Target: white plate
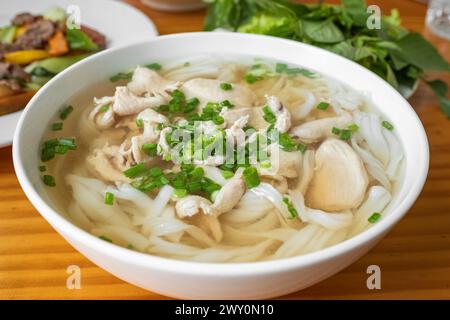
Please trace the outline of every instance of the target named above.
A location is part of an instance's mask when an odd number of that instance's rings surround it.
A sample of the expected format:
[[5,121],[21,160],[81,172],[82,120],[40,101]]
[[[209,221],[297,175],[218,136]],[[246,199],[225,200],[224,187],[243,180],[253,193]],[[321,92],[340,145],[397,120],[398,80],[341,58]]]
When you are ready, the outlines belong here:
[[[7,24],[17,13],[24,12],[30,12],[34,14],[39,14],[52,7],[58,6],[66,9],[69,6],[78,6],[80,9],[81,19],[81,23],[98,30],[106,36],[108,48],[116,47],[132,43],[137,41],[154,37],[158,35],[156,28],[152,21],[142,13],[133,7],[118,1],[106,0],[41,0],[37,1],[33,0],[16,0],[12,1],[0,1],[0,26]],[[0,147],[11,145],[15,127],[22,111],[18,111],[7,115],[0,116]]]

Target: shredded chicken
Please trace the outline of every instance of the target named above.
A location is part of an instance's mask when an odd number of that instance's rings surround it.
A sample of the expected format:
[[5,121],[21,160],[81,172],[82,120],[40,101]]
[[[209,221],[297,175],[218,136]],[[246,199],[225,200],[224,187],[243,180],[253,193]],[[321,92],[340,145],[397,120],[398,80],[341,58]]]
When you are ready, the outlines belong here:
[[270,174],[275,175],[279,175],[283,176],[287,178],[296,178],[298,175],[301,168],[302,160],[302,153],[299,151],[295,151],[289,152],[282,150],[277,144],[273,144],[269,146],[269,151],[271,167],[267,169],[261,169],[261,171]]
[[223,83],[219,80],[197,78],[188,81],[183,84],[181,88],[187,98],[192,98],[197,97],[201,103],[200,107],[202,108],[207,102],[220,102],[228,100],[238,108],[243,107],[250,107],[254,105],[256,101],[256,95],[248,88],[242,85],[234,84],[231,90],[224,90],[219,86]]
[[208,200],[204,198],[199,196],[191,195],[177,200],[175,207],[176,213],[179,218],[192,217],[202,211],[205,215],[211,215],[211,207],[212,203]]
[[342,116],[325,118],[304,123],[291,129],[290,132],[291,135],[306,143],[315,143],[323,140],[328,137],[332,137],[334,135],[332,132],[333,127],[344,129],[348,127],[352,122],[352,117],[348,114],[343,114]]
[[159,106],[167,102],[167,99],[161,96],[144,97],[140,97],[136,95],[126,87],[120,86],[116,88],[114,98],[113,109],[116,114],[122,116],[130,115],[135,114],[147,108],[154,108]]
[[127,169],[126,160],[122,156],[119,151],[119,146],[109,146],[107,145],[101,149],[95,149],[87,158],[88,163],[97,174],[106,181],[117,182],[131,182],[128,178],[123,175],[123,171]]
[[128,89],[136,95],[140,96],[144,95],[151,96],[162,96],[167,99],[169,98],[168,93],[172,92],[180,87],[181,83],[177,81],[168,80],[159,75],[157,72],[148,68],[139,66],[134,70],[132,80],[127,84]]
[[265,129],[268,127],[268,123],[264,120],[263,116],[262,107],[254,107],[252,108],[234,108],[230,109],[224,108],[221,114],[225,121],[227,127],[231,127],[234,123],[242,117],[247,116],[249,117],[248,121],[248,125],[256,129],[256,130]]
[[279,132],[284,133],[288,131],[290,129],[291,125],[291,115],[287,108],[283,106],[283,105],[277,97],[273,96],[266,95],[266,98],[267,104],[276,117],[275,127]]
[[228,180],[226,184],[219,190],[215,198],[213,205],[211,206],[211,210],[218,215],[229,211],[237,205],[244,194],[246,189],[245,184],[240,173],[236,173],[234,177]]

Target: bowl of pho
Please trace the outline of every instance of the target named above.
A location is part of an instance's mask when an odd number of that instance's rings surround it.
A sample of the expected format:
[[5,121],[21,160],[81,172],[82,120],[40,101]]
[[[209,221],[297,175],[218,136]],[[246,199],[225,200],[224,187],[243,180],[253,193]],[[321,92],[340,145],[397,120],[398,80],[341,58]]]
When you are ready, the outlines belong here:
[[408,102],[385,81],[357,64],[319,48],[287,40],[255,35],[223,33],[187,33],[167,36],[101,53],[85,60],[56,76],[32,99],[21,117],[13,144],[14,165],[22,188],[41,215],[75,248],[95,263],[118,277],[142,288],[178,298],[269,298],[293,292],[312,285],[342,270],[368,251],[405,215],[420,193],[427,175],[429,157],[427,140],[422,124]]

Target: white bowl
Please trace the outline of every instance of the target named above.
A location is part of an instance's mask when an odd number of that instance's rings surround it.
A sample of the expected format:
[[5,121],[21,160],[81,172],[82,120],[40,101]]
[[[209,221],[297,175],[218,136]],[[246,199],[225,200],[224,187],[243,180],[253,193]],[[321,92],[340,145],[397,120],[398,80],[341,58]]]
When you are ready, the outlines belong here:
[[[402,96],[382,79],[359,65],[341,57],[315,47],[288,40],[263,36],[232,33],[186,33],[159,37],[155,39],[125,47],[109,50],[82,61],[58,75],[34,96],[23,113],[16,131],[13,146],[14,165],[19,181],[29,199],[45,219],[73,246],[92,261],[121,279],[143,288],[177,298],[237,299],[252,298],[268,298],[287,294],[312,285],[336,273],[351,264],[370,249],[403,217],[419,195],[427,175],[429,159],[428,143],[423,126],[412,108]],[[44,131],[48,129],[49,117],[57,112],[70,97],[92,84],[103,81],[113,74],[147,61],[158,61],[203,53],[237,54],[268,58],[293,64],[299,64],[332,76],[356,89],[368,92],[377,106],[393,122],[404,149],[406,161],[404,177],[382,219],[370,229],[344,242],[321,251],[281,260],[251,263],[215,264],[179,261],[139,253],[105,242],[73,225],[57,212],[47,194],[38,170],[40,144]]]

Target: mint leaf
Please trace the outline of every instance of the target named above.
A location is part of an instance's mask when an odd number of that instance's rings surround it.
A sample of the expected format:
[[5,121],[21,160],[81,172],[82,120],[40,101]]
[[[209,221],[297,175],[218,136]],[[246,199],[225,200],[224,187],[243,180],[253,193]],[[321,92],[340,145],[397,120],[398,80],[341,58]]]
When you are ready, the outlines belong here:
[[342,0],[343,6],[346,11],[353,19],[354,24],[358,26],[362,27],[366,26],[368,15],[367,11],[366,10],[366,5],[364,0]]

